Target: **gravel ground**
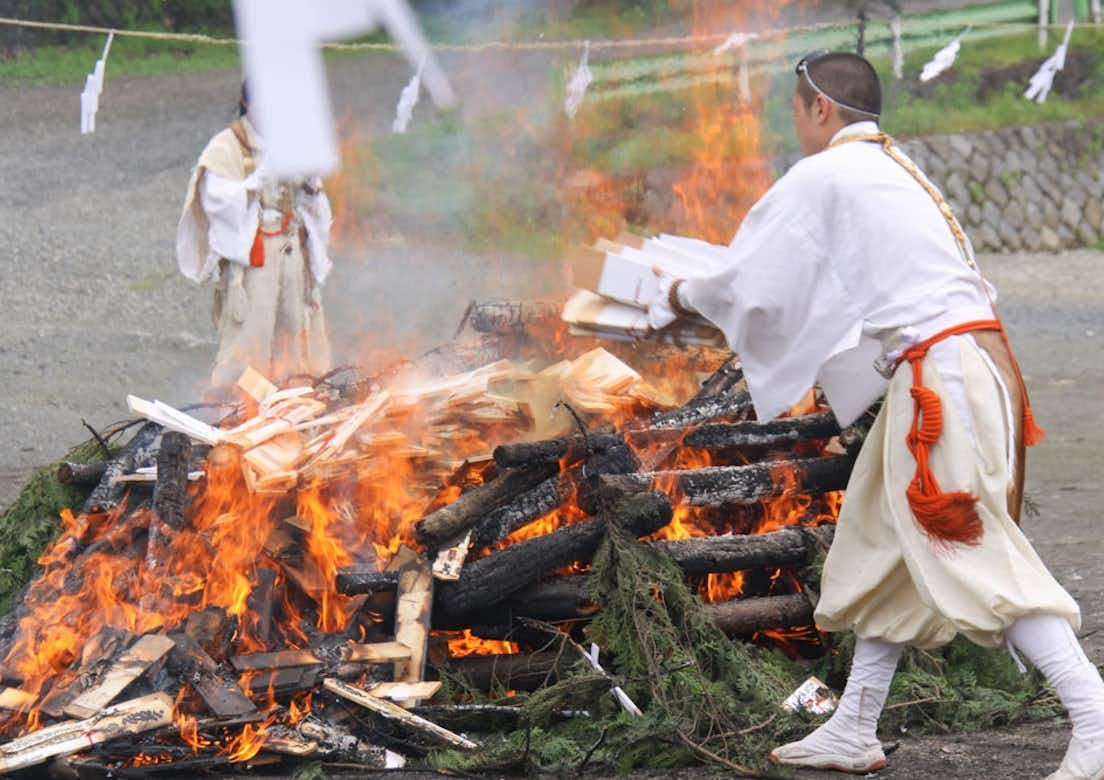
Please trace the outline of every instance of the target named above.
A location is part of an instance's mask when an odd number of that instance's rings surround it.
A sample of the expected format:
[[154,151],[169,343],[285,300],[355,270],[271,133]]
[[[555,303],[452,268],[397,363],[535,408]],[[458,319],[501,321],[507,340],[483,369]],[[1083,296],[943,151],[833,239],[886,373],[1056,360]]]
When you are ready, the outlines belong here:
[[[209,317],[210,291],[189,284],[175,273],[173,242],[182,193],[195,157],[208,138],[229,120],[237,87],[236,73],[109,81],[95,135],[82,138],[77,131],[77,88],[0,88],[0,200],[5,206],[0,228],[4,272],[0,278],[6,325],[0,344],[0,424],[8,445],[0,452],[0,507],[11,501],[30,472],[86,437],[82,418],[98,428],[124,416],[127,392],[180,404],[197,399],[217,346]],[[1030,460],[1027,491],[1042,513],[1024,524],[1045,560],[1082,605],[1087,649],[1096,662],[1104,661],[1104,543],[1098,529],[1098,508],[1104,504],[1099,474],[1104,416],[1102,345],[1104,338],[1104,254],[1088,250],[1054,255],[1024,254],[980,259],[1003,296],[1003,311],[1028,379],[1037,415],[1050,437]],[[366,336],[415,350],[448,340],[468,298],[549,293],[524,275],[486,271],[508,267],[509,258],[490,261],[410,237],[400,238],[339,259],[325,298],[340,350],[348,358],[354,342]],[[884,778],[1035,778],[1053,770],[1065,748],[1066,730],[1061,724],[960,736],[905,738]],[[377,131],[385,127],[408,70],[394,58],[342,60],[331,68],[337,103]],[[493,111],[497,105],[541,100],[549,61],[539,60],[517,69],[493,94],[478,87],[486,73],[447,62],[463,93],[477,95],[465,112]]]

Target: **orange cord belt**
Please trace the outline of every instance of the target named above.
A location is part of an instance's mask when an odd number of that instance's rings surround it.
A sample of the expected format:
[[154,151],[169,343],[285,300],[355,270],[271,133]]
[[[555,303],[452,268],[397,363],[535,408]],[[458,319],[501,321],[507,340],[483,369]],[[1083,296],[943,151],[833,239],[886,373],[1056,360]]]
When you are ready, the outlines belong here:
[[[984,530],[976,508],[978,497],[966,491],[943,492],[931,470],[929,460],[930,450],[942,433],[942,407],[939,395],[923,383],[922,362],[932,346],[950,337],[974,331],[1000,331],[1007,347],[1007,337],[999,319],[966,322],[940,332],[904,351],[897,365],[909,361],[913,377],[911,395],[914,401],[913,421],[905,441],[917,464],[916,472],[906,491],[907,499],[917,522],[928,536],[937,541],[978,544]],[[1024,404],[1023,428],[1025,445],[1031,446],[1041,441],[1045,433],[1035,424],[1019,368],[1012,357]]]
[[287,229],[293,217],[292,211],[284,212],[282,223],[279,229],[271,231],[267,231],[259,226],[258,227],[250,252],[250,265],[253,267],[263,267],[265,260],[265,255],[263,241],[263,237],[269,237],[283,234]]

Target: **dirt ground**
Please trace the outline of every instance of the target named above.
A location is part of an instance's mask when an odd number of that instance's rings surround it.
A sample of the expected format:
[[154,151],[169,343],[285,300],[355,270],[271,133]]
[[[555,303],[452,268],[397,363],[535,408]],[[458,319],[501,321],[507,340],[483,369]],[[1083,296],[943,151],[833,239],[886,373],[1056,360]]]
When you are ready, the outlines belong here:
[[[78,134],[78,86],[63,88],[0,86],[0,250],[3,335],[0,339],[0,425],[6,444],[0,451],[0,508],[11,501],[30,472],[87,437],[81,419],[98,428],[125,416],[127,393],[180,405],[197,399],[217,346],[209,315],[210,291],[187,283],[174,269],[174,230],[190,168],[206,140],[229,120],[238,89],[236,73],[109,81],[94,136]],[[1092,659],[1104,662],[1104,547],[1098,516],[1104,493],[1099,477],[1104,443],[1104,360],[1104,254],[1089,250],[1052,255],[1026,254],[980,258],[984,268],[1002,292],[1003,312],[1028,379],[1037,416],[1050,435],[1029,461],[1028,493],[1041,512],[1024,525],[1045,560],[1083,606],[1085,643]],[[550,294],[521,274],[486,273],[486,259],[405,235],[338,259],[325,295],[341,358],[349,358],[365,334],[418,350],[447,341],[469,298]],[[1066,726],[1061,724],[1000,730],[966,736],[902,737],[883,778],[1040,778],[1054,769],[1065,747]],[[409,71],[393,57],[343,61],[332,70],[337,105],[377,132],[386,126]],[[496,104],[540,99],[550,62],[517,69],[498,91],[464,110],[493,111]],[[483,73],[450,65],[461,94],[470,94]]]

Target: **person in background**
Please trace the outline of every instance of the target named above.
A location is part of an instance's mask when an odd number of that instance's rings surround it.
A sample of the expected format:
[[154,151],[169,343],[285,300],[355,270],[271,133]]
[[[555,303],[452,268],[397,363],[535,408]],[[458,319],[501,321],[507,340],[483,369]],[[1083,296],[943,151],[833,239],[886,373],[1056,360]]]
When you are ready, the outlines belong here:
[[875,731],[903,647],[936,648],[960,633],[979,645],[1019,651],[1047,677],[1072,718],[1072,741],[1052,780],[1104,779],[1104,682],[1075,637],[1081,621],[1079,607],[1049,572],[1018,525],[1025,445],[1040,439],[1020,373],[994,305],[995,291],[980,274],[968,239],[940,193],[879,127],[882,88],[874,68],[857,54],[824,52],[800,60],[792,108],[796,135],[806,156],[779,180],[749,212],[730,246],[730,266],[711,277],[682,280],[660,274],[660,292],[647,308],[651,327],[661,330],[681,316],[698,313],[718,325],[741,360],[759,419],[770,419],[790,407],[818,380],[842,425],[847,425],[884,393],[884,402],[854,466],[823,573],[815,621],[824,630],[857,634],[851,671],[838,707],[829,720],[803,739],[777,748],[769,756],[777,764],[867,773],[887,764]]
[[248,365],[272,379],[295,374],[318,376],[330,369],[331,356],[320,291],[332,266],[327,249],[332,218],[330,205],[319,179],[283,181],[270,176],[264,168],[264,137],[250,109],[247,85],[243,82],[237,120],[213,137],[201,154],[189,183],[175,241],[179,271],[198,284],[217,274],[212,315],[221,340],[211,379],[214,390],[231,388]]

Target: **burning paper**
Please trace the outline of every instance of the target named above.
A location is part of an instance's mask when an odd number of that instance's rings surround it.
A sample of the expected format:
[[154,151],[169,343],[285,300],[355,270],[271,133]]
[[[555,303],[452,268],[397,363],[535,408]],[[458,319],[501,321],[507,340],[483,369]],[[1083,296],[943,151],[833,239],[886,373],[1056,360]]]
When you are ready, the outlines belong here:
[[328,174],[337,167],[339,159],[332,112],[319,45],[323,42],[360,35],[382,26],[400,46],[411,65],[423,62],[426,88],[437,105],[449,107],[457,101],[446,76],[434,56],[406,0],[330,0],[325,3],[310,3],[303,0],[235,0],[234,8],[245,74],[250,86],[253,111],[268,143],[267,168],[276,179]]
[[89,134],[95,131],[95,119],[98,108],[99,97],[102,93],[106,60],[113,40],[114,33],[110,32],[107,38],[101,58],[96,63],[92,73],[87,76],[84,89],[80,97],[81,107],[81,134]]
[[938,76],[953,65],[960,49],[962,40],[972,28],[968,27],[946,46],[935,54],[932,60],[925,65],[920,76],[921,82],[926,82]]
[[1024,97],[1040,104],[1045,103],[1048,95],[1053,86],[1053,82],[1058,72],[1064,68],[1068,45],[1073,29],[1074,23],[1072,19],[1068,24],[1063,41],[1051,57],[1044,61],[1038,71],[1031,77],[1029,88],[1024,92]]
[[402,91],[397,105],[396,116],[393,122],[392,131],[397,134],[405,133],[412,118],[412,112],[418,101],[420,90],[422,69],[424,65],[424,60],[410,81]]
[[577,70],[568,85],[567,94],[565,101],[565,110],[569,118],[574,119],[582,103],[589,84],[594,80],[588,65],[589,47],[589,42],[587,42]]

